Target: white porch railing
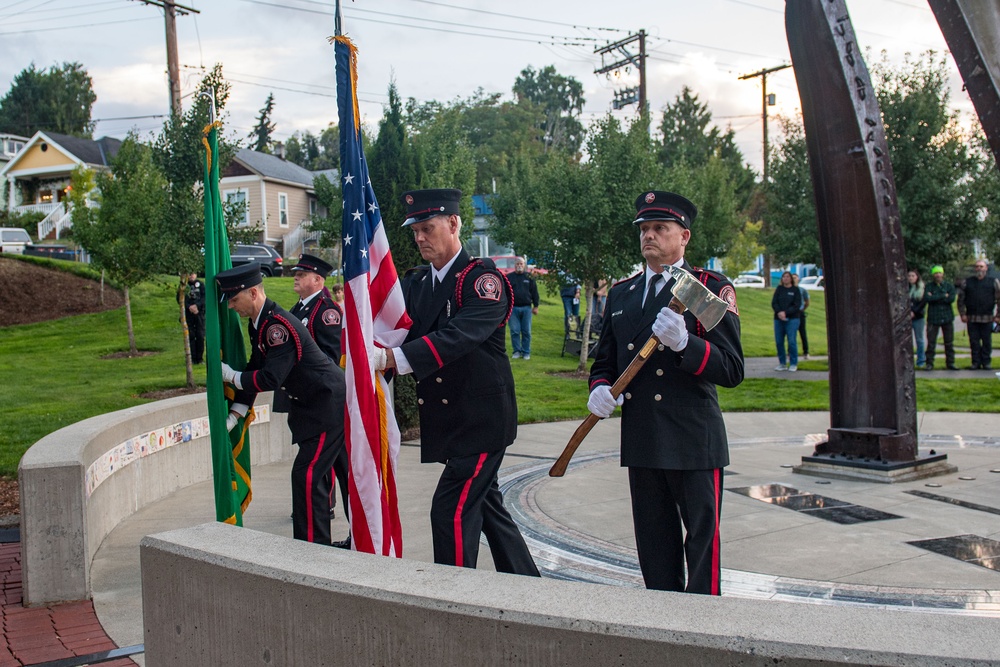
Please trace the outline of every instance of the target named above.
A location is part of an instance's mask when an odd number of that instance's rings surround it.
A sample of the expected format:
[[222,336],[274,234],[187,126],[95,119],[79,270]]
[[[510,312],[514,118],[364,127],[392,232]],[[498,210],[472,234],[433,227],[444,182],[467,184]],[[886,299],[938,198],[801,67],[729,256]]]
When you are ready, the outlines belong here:
[[37,238],[41,240],[45,239],[54,229],[57,230],[57,239],[58,237],[58,230],[57,223],[67,215],[67,206],[63,203],[56,204],[36,205],[33,206],[50,206],[51,208],[46,216],[37,225]]
[[292,258],[302,254],[305,242],[316,240],[320,237],[320,232],[309,230],[310,221],[307,219],[301,221],[298,227],[283,236],[283,253],[285,257]]
[[62,206],[62,203],[53,203],[45,203],[22,205],[14,206],[13,209],[16,213],[22,214],[31,212],[36,213],[43,213],[47,215],[51,213],[54,210]]

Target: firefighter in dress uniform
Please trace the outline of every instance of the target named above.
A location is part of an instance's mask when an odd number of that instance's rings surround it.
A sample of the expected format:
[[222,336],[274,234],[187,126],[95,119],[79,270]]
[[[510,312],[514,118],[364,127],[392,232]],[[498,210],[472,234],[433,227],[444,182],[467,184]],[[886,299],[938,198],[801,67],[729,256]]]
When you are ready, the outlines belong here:
[[[296,265],[291,268],[294,278],[293,290],[300,298],[289,312],[294,317],[300,320],[319,347],[333,363],[339,366],[342,353],[341,346],[341,334],[343,318],[343,311],[323,284],[334,268],[322,259],[309,254],[303,254]],[[333,464],[333,470],[340,488],[345,516],[349,519],[348,479],[349,469],[346,447],[341,449]],[[333,546],[340,548],[351,548],[350,535],[344,540],[334,542]],[[333,484],[331,482],[331,519],[334,515],[333,507],[336,503]],[[275,410],[279,412],[277,396]]]
[[486,536],[498,572],[538,576],[537,569],[518,528],[504,506],[497,478],[505,450],[516,437],[517,411],[512,372],[505,348],[505,327],[512,305],[512,294],[504,275],[487,260],[472,259],[460,243],[459,189],[409,191],[402,196],[408,212],[403,226],[411,228],[422,257],[431,264],[408,271],[402,282],[406,308],[413,322],[403,346],[384,350],[376,364],[416,377],[421,434],[421,462],[441,462],[445,466],[432,499],[431,520],[435,563],[476,568],[481,533]]
[[252,406],[259,392],[284,390],[288,399],[288,422],[293,442],[300,447],[291,471],[293,518],[293,537],[330,546],[330,471],[337,454],[344,446],[344,407],[346,398],[344,373],[319,348],[300,321],[267,297],[263,288],[259,266],[253,263],[220,272],[216,276],[221,299],[240,315],[248,318],[248,328],[252,351],[246,370],[239,372],[222,363],[222,379],[236,388],[236,396],[230,411],[229,428]]
[[[645,271],[616,284],[609,290],[599,346],[591,369],[589,410],[605,419],[621,404],[621,465],[628,468],[634,528],[640,565],[646,588],[720,595],[720,523],[724,468],[729,462],[726,430],[715,386],[736,387],[745,376],[738,311],[734,286],[721,274],[691,267],[683,257],[697,210],[693,203],[677,194],[655,191],[638,196],[636,220],[642,253],[647,263]],[[690,311],[681,316],[668,308],[673,278],[662,272],[662,264],[684,267],[730,306],[720,324],[707,333]],[[610,388],[653,333],[661,343],[616,402]]]

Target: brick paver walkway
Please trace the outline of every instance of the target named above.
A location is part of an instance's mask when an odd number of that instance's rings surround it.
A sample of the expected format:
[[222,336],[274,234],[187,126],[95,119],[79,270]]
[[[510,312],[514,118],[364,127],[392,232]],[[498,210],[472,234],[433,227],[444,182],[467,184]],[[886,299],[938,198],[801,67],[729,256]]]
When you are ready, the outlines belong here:
[[[91,601],[72,602],[45,607],[26,608],[22,606],[22,581],[19,543],[0,544],[0,603],[2,610],[2,636],[0,640],[0,667],[21,667],[105,651],[118,648],[105,632],[96,615]],[[104,667],[135,667],[136,663],[128,658],[120,658],[100,664]]]

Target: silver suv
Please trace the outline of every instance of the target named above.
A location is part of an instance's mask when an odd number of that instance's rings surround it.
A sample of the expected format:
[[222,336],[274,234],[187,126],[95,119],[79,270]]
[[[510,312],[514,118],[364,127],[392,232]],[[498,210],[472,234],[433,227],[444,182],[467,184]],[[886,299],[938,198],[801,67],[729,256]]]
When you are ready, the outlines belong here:
[[4,253],[23,254],[25,247],[33,241],[27,231],[22,228],[0,228],[0,252]]

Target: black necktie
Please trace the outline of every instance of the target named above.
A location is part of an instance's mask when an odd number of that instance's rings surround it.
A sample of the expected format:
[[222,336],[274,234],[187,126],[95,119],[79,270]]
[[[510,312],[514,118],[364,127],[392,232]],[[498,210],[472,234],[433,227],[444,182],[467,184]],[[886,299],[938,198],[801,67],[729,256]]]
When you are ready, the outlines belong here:
[[432,291],[436,291],[436,289],[440,284],[441,281],[435,276],[433,279],[432,287]]
[[656,287],[663,278],[662,274],[654,274],[654,276],[650,279],[642,311],[644,315],[650,312],[653,308],[653,304],[656,294]]

